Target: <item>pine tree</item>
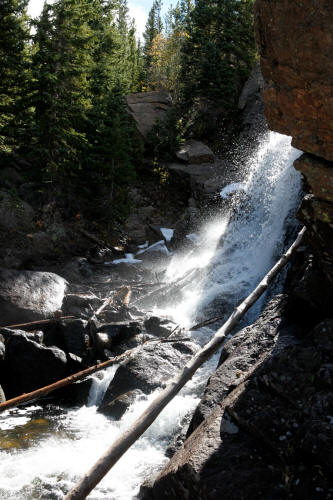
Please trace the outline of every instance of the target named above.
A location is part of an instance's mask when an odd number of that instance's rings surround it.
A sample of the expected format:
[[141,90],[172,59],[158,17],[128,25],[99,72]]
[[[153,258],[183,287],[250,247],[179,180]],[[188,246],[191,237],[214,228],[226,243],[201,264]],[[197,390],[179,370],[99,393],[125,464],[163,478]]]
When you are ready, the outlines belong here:
[[151,42],[151,46],[149,54],[150,60],[150,65],[147,70],[146,79],[148,89],[154,89],[163,87],[173,92],[175,97],[177,97],[180,84],[181,54],[181,49],[185,35],[185,27],[187,18],[192,6],[191,0],[182,0],[182,2],[178,2],[174,8],[171,5],[165,17],[164,28],[163,33],[157,33]]
[[134,35],[135,31],[133,26],[129,27],[128,22],[126,2],[121,5],[122,11],[114,10],[112,2],[104,2],[102,10],[96,11],[96,16],[93,32],[96,40],[89,81],[91,92],[91,106],[87,113],[85,136],[87,143],[81,176],[81,181],[87,184],[96,192],[100,192],[104,201],[103,212],[111,218],[123,216],[127,205],[126,200],[127,187],[134,177],[134,170],[132,158],[131,129],[122,96],[135,85],[137,66],[136,42]]
[[36,84],[34,103],[36,111],[36,138],[40,161],[49,174],[64,174],[69,175],[73,172],[82,168],[81,154],[85,146],[84,123],[86,114],[91,105],[88,78],[92,62],[92,53],[95,41],[89,22],[94,16],[94,2],[87,0],[59,0],[51,6],[45,4],[42,15],[38,24],[35,40],[36,46],[36,53],[33,61]]
[[143,36],[144,40],[144,68],[147,75],[150,67],[152,63],[151,50],[154,38],[158,35],[162,33],[163,27],[161,15],[162,0],[154,0],[153,5],[149,13],[148,18]]
[[255,48],[253,24],[253,8],[254,0],[197,0],[194,8],[188,18],[186,39],[182,51],[182,74],[183,96],[185,100],[192,101],[197,97],[206,97],[221,100],[227,110],[235,108],[239,92],[254,63],[255,55]]
[[2,0],[0,4],[0,58],[1,62],[0,67],[0,151],[5,152],[9,152],[21,145],[21,137],[24,132],[25,121],[28,119],[28,105],[26,99],[29,71],[29,55],[28,51],[29,29],[26,11],[28,0]]

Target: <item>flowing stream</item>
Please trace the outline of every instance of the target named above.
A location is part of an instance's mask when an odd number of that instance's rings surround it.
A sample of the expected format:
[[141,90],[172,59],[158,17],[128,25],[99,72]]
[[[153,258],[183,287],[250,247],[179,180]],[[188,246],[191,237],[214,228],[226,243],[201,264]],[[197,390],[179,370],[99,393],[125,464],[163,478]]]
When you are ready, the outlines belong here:
[[[231,206],[228,214],[211,219],[199,234],[190,236],[196,241],[196,247],[182,255],[177,253],[171,260],[164,279],[173,282],[191,274],[193,280],[185,285],[177,302],[158,306],[157,312],[170,317],[185,327],[219,312],[225,315],[254,288],[276,260],[286,245],[288,228],[294,220],[301,187],[300,176],[292,166],[293,161],[301,154],[290,146],[290,138],[270,132],[262,141],[256,153],[242,168],[243,182],[228,187],[221,194]],[[45,408],[35,405],[8,411],[0,416],[0,498],[17,500],[60,499],[92,465],[123,430],[138,417],[156,395],[157,391],[144,399],[137,400],[118,423],[95,411],[117,367],[113,366],[94,378],[87,405],[69,410],[56,407]],[[90,495],[88,499],[128,500],[136,498],[141,483],[159,470],[167,461],[164,454],[171,437],[181,429],[183,418],[196,407],[208,376],[216,367],[216,356],[203,367],[183,390],[167,407],[139,441],[132,447]],[[219,326],[214,324],[213,329],[205,328],[192,334],[195,340],[203,344]],[[263,304],[264,297],[245,320],[249,323],[254,320]]]

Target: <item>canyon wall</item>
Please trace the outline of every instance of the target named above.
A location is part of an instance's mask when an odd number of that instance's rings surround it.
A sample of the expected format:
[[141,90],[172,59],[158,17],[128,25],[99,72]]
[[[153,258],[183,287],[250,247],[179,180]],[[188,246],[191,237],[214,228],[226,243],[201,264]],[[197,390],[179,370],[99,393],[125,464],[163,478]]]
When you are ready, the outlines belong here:
[[333,282],[333,9],[331,0],[256,0],[255,12],[256,34],[265,86],[264,97],[266,118],[270,129],[292,137],[292,145],[306,153],[295,163],[295,167],[305,176],[305,189],[309,194],[305,197],[299,211],[299,218],[307,226],[309,243],[327,277]]

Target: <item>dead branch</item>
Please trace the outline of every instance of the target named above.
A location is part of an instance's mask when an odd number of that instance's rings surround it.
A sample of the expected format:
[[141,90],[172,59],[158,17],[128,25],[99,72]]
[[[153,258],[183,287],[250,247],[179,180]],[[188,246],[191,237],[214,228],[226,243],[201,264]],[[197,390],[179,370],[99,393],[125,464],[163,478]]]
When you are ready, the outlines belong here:
[[145,301],[151,297],[155,297],[154,298],[155,303],[157,299],[171,293],[173,294],[177,293],[177,291],[182,289],[186,284],[192,280],[194,276],[198,271],[198,269],[193,269],[183,277],[177,281],[169,283],[162,287],[156,290],[150,292],[137,299],[133,302],[133,305],[138,304]]
[[224,319],[225,316],[221,316],[213,318],[212,318],[196,324],[189,328],[189,331],[194,331],[206,326],[213,324]]
[[26,323],[12,325],[8,325],[0,327],[0,329],[4,328],[13,329],[20,329],[25,330],[36,329],[45,325],[55,323],[62,321],[68,321],[76,318],[73,316],[59,316],[61,317],[57,317],[43,320],[39,320]]

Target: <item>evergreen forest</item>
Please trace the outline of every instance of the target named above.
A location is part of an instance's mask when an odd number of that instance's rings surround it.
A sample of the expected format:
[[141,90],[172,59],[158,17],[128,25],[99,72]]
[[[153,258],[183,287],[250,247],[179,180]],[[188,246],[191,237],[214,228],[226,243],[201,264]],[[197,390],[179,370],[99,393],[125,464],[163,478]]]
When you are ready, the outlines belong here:
[[[237,102],[241,88],[249,75],[256,56],[253,29],[253,0],[180,0],[162,15],[162,0],[154,0],[148,18],[142,42],[136,32],[135,23],[129,16],[127,0],[57,0],[51,3],[45,2],[40,18],[32,19],[27,15],[28,0],[2,0],[0,6],[0,170],[12,164],[20,165],[21,173],[27,181],[39,182],[52,186],[65,196],[75,211],[76,198],[93,199],[100,212],[106,209],[106,197],[108,219],[121,220],[127,213],[126,193],[133,180],[145,170],[142,166],[143,148],[125,107],[124,98],[127,94],[163,89],[170,92],[174,105],[173,112],[169,114],[166,125],[161,123],[155,129],[150,139],[152,152],[161,155],[171,151],[177,141],[194,133],[198,136],[206,133],[200,126],[200,110],[204,101],[219,110],[221,121],[224,125],[237,122]],[[105,200],[99,206],[96,200]]]

